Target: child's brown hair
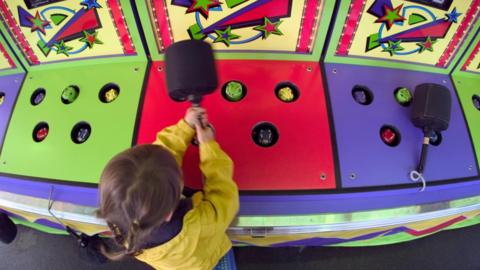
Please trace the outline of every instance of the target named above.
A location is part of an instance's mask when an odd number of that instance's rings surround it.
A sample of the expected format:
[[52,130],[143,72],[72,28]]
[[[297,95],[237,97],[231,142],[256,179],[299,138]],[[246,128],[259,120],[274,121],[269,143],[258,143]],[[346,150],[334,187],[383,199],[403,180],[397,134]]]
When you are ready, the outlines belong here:
[[102,173],[99,187],[100,191],[100,207],[97,213],[98,217],[105,219],[115,237],[115,241],[122,247],[123,251],[111,252],[102,247],[102,253],[110,259],[120,259],[128,255],[137,255],[142,249],[142,245],[146,243],[154,229],[162,224],[176,208],[179,202],[183,185],[181,171],[172,154],[163,147],[156,145],[140,145],[129,149],[115,156],[107,165]]

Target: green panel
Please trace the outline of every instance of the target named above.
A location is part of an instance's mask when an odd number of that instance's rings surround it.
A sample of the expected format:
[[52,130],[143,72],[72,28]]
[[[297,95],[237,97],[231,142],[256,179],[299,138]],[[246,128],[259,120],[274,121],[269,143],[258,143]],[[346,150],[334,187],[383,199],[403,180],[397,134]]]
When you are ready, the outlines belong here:
[[480,41],[480,33],[472,43],[462,59],[458,64],[455,70],[452,74],[452,81],[453,81],[465,115],[475,149],[477,160],[477,162],[480,161],[480,110],[477,110],[474,105],[471,96],[476,95],[480,96],[480,73],[475,73],[467,71],[462,71],[461,69],[473,51],[475,47]]
[[[138,62],[121,62],[119,57],[115,63],[88,65],[88,61],[82,61],[83,65],[68,68],[63,65],[45,65],[51,68],[29,72],[19,96],[15,110],[13,114],[0,157],[0,172],[18,175],[37,177],[51,179],[90,183],[97,183],[101,172],[108,160],[115,154],[131,146],[140,96],[146,70],[146,61]],[[81,121],[88,122],[92,128],[92,133],[89,139],[83,144],[75,144],[71,139],[70,133],[75,124]],[[116,83],[120,88],[120,95],[113,103],[102,103],[99,99],[100,89],[108,83]],[[80,90],[80,95],[74,103],[66,105],[61,100],[61,95],[64,88],[71,85],[77,85]],[[43,121],[49,124],[50,132],[44,141],[38,143],[33,140],[32,133],[36,124]],[[32,93],[39,87],[46,89],[46,99],[37,106],[33,106],[30,101]]]
[[[328,46],[325,62],[332,63],[352,64],[359,65],[381,67],[395,68],[427,72],[447,74],[451,73],[455,65],[468,47],[475,34],[480,28],[480,20],[476,20],[475,25],[474,25],[455,55],[451,60],[447,68],[440,68],[424,65],[417,63],[395,61],[371,59],[360,57],[346,56],[336,56],[335,53],[337,46],[341,36],[345,21],[347,17],[350,5],[353,0],[340,0],[340,6],[337,13],[333,31]],[[374,44],[374,40],[369,40],[370,45]]]
[[459,73],[454,73],[453,78],[457,91],[467,122],[473,142],[476,154],[477,160],[478,162],[480,159],[480,111],[475,108],[472,100],[472,96],[476,95],[480,96],[480,74],[464,74],[464,71]]
[[[321,20],[317,33],[315,44],[315,46],[311,54],[278,53],[264,53],[266,52],[256,53],[252,52],[246,53],[216,52],[215,55],[217,59],[240,59],[263,60],[276,60],[299,61],[319,61],[326,39],[326,37],[331,20],[335,3],[335,1],[329,0],[323,0],[323,6]],[[159,61],[163,60],[163,54],[159,52],[154,31],[150,17],[145,15],[150,13],[146,5],[145,0],[135,1],[138,11],[140,19],[144,32],[144,33],[151,56],[153,61]]]

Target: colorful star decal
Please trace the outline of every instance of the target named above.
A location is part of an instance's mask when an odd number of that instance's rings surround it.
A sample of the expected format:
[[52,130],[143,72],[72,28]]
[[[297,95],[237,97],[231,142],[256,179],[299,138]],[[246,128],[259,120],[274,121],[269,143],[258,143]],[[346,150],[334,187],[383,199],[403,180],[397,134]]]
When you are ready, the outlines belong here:
[[458,17],[463,14],[462,13],[458,13],[456,9],[456,6],[451,12],[446,14],[447,18],[448,21],[456,23],[458,22]]
[[221,42],[223,42],[227,47],[230,46],[230,42],[231,40],[240,38],[240,36],[236,35],[231,33],[231,28],[230,26],[223,31],[219,30],[215,30],[216,33],[218,37],[214,40],[214,43]]
[[388,30],[392,27],[395,22],[401,22],[405,20],[406,20],[406,18],[400,15],[401,10],[403,6],[403,4],[402,4],[393,9],[391,9],[388,5],[384,5],[384,13],[383,17],[378,18],[375,22],[378,23],[382,23],[382,22],[386,23],[387,30]]
[[84,0],[79,4],[86,6],[87,9],[97,8],[101,8],[101,5],[97,3],[97,0]]
[[46,26],[50,25],[50,22],[46,20],[42,20],[38,11],[37,11],[35,16],[33,17],[28,18],[28,20],[32,23],[31,32],[37,31],[37,30],[41,32],[45,35],[46,34],[45,29]]
[[262,39],[264,39],[268,38],[270,34],[280,35],[284,35],[283,34],[278,28],[279,26],[282,22],[281,20],[272,23],[267,17],[264,17],[264,24],[253,28],[254,30],[261,31],[262,33]]
[[207,19],[209,15],[209,9],[215,7],[219,6],[222,4],[217,0],[193,0],[191,6],[187,9],[186,13],[189,13],[198,11],[201,13],[203,17]]
[[388,47],[384,49],[383,48],[383,52],[389,52],[391,57],[392,56],[396,53],[395,52],[404,50],[404,48],[400,46],[401,40],[395,41],[396,42],[388,40]]
[[433,52],[433,43],[434,45],[437,41],[436,40],[432,40],[429,35],[424,42],[416,43],[420,48],[419,53],[421,53],[426,50]]
[[80,42],[84,42],[89,46],[87,47],[92,48],[94,44],[103,44],[103,42],[97,38],[98,32],[88,33],[90,32],[84,31],[83,30],[84,37],[79,40]]
[[59,43],[56,43],[52,45],[57,49],[57,54],[63,54],[67,56],[69,56],[69,53],[67,53],[73,49],[73,48],[66,45],[65,46],[65,42],[63,40]]

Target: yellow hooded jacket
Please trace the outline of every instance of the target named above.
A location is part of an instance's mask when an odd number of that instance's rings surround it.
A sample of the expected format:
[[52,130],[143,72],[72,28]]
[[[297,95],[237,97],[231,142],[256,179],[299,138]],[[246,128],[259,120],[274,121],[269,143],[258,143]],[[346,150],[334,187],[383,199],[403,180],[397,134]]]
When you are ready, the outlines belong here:
[[[150,265],[156,269],[168,269],[209,270],[214,268],[221,258],[225,255],[232,245],[226,233],[227,229],[237,213],[239,206],[239,198],[237,186],[233,180],[233,162],[214,140],[200,145],[200,168],[204,176],[204,187],[202,192],[195,193],[192,198],[193,208],[184,215],[182,230],[174,238],[159,246],[143,250],[136,258]],[[171,151],[180,167],[185,152],[190,144],[195,132],[185,121],[181,120],[176,125],[166,128],[157,134],[157,140],[153,143],[161,145]]]

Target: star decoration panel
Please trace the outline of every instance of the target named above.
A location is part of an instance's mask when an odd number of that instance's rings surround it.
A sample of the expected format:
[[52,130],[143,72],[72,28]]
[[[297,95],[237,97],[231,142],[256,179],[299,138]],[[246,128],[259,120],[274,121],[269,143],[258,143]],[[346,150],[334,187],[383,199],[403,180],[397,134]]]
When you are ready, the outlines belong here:
[[223,1],[213,0],[147,0],[146,4],[150,12],[151,22],[154,27],[159,53],[163,53],[164,49],[174,42],[187,39],[193,39],[204,40],[213,44],[214,49],[218,51],[253,52],[296,53],[307,54],[311,53],[315,44],[315,39],[323,9],[323,0],[301,0],[297,1],[289,0],[227,0]]
[[443,68],[447,67],[465,38],[471,30],[480,12],[480,0],[416,1],[386,0],[352,0],[346,21],[336,51],[337,56],[363,57],[419,63]]
[[469,56],[467,60],[461,70],[473,72],[480,73],[480,40],[476,45],[472,52]]
[[46,1],[42,4],[32,6],[29,1],[6,0],[0,2],[0,15],[5,22],[9,33],[30,65],[78,59],[122,55],[131,55],[136,53],[118,0],[89,0],[67,1]]

